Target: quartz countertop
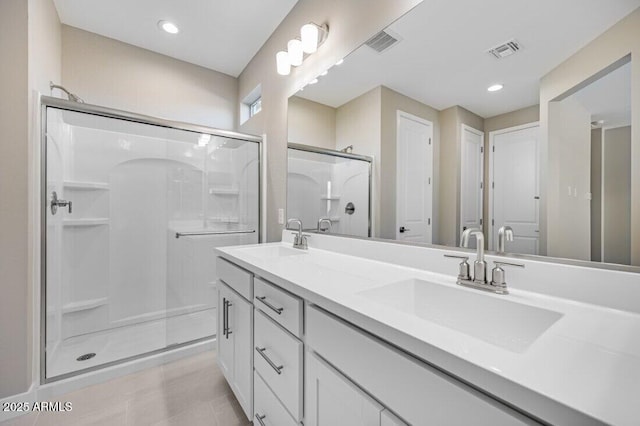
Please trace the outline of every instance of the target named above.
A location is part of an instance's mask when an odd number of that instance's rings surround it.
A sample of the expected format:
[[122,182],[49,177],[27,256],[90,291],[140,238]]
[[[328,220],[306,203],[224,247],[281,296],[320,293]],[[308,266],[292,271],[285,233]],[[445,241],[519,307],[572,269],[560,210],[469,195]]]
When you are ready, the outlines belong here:
[[[551,424],[638,424],[640,415],[640,314],[559,297],[511,288],[509,296],[480,292],[488,303],[504,300],[557,313],[559,317],[533,341],[515,348],[501,345],[386,304],[366,296],[370,292],[404,280],[418,279],[460,291],[476,294],[480,291],[459,286],[455,282],[455,263],[450,275],[314,248],[294,255],[276,247],[290,248],[292,244],[282,243],[217,248],[217,254],[393,344],[507,403]],[[515,320],[528,321],[526,316]]]

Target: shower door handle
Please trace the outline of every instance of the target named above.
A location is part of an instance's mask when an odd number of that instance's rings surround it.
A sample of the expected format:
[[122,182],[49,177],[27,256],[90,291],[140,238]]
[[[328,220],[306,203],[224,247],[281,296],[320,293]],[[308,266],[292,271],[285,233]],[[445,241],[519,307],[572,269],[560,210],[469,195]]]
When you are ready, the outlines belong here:
[[64,199],[59,199],[56,191],[53,191],[51,197],[50,208],[52,215],[56,214],[58,210],[58,207],[67,207],[68,209],[68,213],[71,214],[72,212],[72,201],[62,200]]

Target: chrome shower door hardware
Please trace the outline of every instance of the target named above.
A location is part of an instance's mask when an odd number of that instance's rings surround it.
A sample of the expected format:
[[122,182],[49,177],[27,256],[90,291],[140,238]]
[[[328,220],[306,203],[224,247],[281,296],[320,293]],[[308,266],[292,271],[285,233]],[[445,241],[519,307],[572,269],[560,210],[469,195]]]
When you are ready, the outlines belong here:
[[52,215],[56,214],[58,210],[58,207],[67,207],[68,209],[68,213],[71,214],[72,212],[72,202],[67,200],[59,199],[56,191],[53,191],[51,197],[50,208]]

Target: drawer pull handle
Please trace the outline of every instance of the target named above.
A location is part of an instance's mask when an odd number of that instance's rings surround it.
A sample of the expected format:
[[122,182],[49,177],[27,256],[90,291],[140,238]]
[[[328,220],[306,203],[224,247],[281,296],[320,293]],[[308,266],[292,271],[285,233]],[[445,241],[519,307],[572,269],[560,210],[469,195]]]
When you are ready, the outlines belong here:
[[282,365],[278,366],[263,352],[267,349],[265,348],[260,348],[256,345],[255,349],[264,359],[276,372],[279,376],[282,372],[281,370],[284,368]]
[[281,315],[284,309],[283,307],[278,308],[273,305],[269,302],[267,301],[265,296],[256,296],[257,299],[266,306],[272,310],[279,315]]
[[260,415],[257,413],[256,412],[255,417],[260,425],[262,426],[266,426],[266,425],[263,421],[263,419],[267,416],[265,415]]
[[232,333],[231,329],[230,331],[229,322],[229,310],[228,308],[232,306],[232,304],[228,299],[224,298],[223,299],[223,335],[224,335],[227,340]]

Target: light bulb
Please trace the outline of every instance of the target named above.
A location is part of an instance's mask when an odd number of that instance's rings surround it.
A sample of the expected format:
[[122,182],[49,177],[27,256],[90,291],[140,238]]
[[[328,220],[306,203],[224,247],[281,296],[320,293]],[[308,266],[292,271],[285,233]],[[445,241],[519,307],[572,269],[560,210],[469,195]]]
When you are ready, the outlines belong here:
[[289,41],[287,46],[288,50],[289,61],[291,65],[296,66],[300,66],[303,61],[303,54],[302,43],[299,39],[294,39]]
[[277,70],[278,74],[283,75],[290,75],[291,64],[289,60],[289,54],[285,51],[281,51],[276,54]]
[[176,34],[179,32],[179,28],[173,23],[169,21],[163,20],[162,20],[158,22],[159,29],[160,28],[166,32],[172,34]]
[[306,53],[310,54],[316,52],[318,47],[318,40],[319,30],[317,26],[313,24],[306,24],[301,27],[301,36],[302,50]]

